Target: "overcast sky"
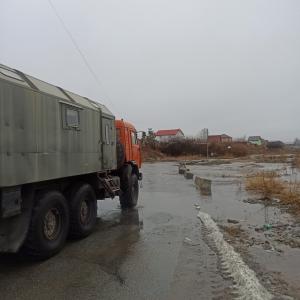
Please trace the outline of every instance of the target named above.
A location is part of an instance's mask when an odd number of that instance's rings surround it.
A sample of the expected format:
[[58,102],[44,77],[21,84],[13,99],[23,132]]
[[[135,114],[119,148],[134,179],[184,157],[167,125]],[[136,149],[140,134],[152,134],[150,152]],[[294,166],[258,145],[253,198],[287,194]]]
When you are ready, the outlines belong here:
[[47,0],[0,0],[0,62],[34,76],[105,104],[119,117],[127,119],[134,123],[139,130],[180,128],[188,135],[194,135],[206,126],[211,134],[226,133],[234,137],[260,135],[268,139],[280,139],[288,141],[300,136],[300,0],[114,0],[52,0],[53,4],[101,83],[97,83],[62,26]]

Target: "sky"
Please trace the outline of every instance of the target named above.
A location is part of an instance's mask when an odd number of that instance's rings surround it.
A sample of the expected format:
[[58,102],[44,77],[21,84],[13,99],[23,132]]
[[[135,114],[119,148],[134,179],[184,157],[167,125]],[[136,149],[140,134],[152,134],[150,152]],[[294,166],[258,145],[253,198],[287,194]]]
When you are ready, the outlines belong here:
[[[195,135],[203,128],[208,128],[211,135],[225,133],[235,137],[258,135],[270,140],[293,141],[300,133],[300,0],[104,0],[0,0],[0,62],[36,77],[105,104],[119,118],[123,118],[133,123],[138,130],[181,128],[186,135]],[[53,6],[61,19],[64,26],[55,13]]]

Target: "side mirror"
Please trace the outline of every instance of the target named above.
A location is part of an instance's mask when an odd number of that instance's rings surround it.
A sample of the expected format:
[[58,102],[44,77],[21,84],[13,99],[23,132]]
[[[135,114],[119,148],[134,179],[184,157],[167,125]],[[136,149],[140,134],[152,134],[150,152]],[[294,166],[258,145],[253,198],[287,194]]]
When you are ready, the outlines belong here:
[[146,132],[144,131],[137,131],[137,136],[138,140],[143,140],[144,137],[146,137]]

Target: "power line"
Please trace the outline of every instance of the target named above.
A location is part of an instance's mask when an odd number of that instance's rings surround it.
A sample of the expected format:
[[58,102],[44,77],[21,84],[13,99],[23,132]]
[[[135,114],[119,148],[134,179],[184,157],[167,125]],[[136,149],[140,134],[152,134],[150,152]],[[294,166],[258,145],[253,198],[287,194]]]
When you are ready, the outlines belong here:
[[71,32],[66,25],[63,19],[58,12],[58,11],[54,5],[51,0],[47,0],[54,13],[62,26],[64,30],[69,37],[73,45],[82,59],[88,70],[96,82],[102,89],[107,99],[112,105],[118,114],[121,116],[121,115],[116,108],[116,107],[105,91],[104,92],[103,86],[99,78],[89,63],[88,59],[87,58],[82,51],[79,46],[72,34]]

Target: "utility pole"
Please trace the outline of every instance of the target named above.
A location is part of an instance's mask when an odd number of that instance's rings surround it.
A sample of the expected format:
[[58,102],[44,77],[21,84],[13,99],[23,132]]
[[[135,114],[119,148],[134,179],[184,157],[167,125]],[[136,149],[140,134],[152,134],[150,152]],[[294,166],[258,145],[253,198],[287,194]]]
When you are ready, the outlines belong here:
[[206,142],[206,157],[208,161],[209,155],[209,151],[208,136],[208,130],[209,129],[205,128],[201,130],[200,135],[200,140],[204,142],[205,144]]
[[208,142],[208,138],[206,143],[207,147],[207,161],[208,159],[209,153],[208,149],[209,150]]
[[208,129],[205,130],[207,130],[206,134],[207,138],[206,137],[207,151],[207,161],[209,157],[209,149],[208,138],[209,134]]

